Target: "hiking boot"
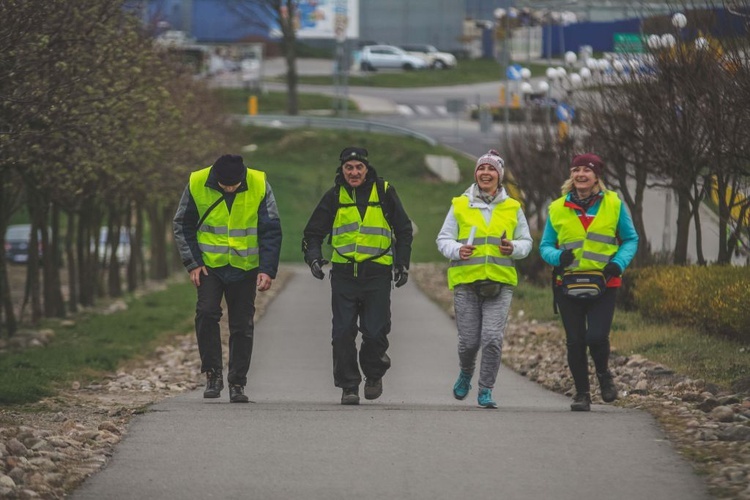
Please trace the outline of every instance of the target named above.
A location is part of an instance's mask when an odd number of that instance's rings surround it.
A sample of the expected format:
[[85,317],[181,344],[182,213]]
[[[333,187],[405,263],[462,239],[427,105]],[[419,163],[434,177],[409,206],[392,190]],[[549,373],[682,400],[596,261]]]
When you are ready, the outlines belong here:
[[571,411],[590,411],[591,405],[591,400],[590,393],[586,392],[587,393],[578,393],[574,396],[573,401],[571,404]]
[[234,384],[230,384],[229,391],[229,397],[231,403],[248,403],[249,399],[247,395],[244,394],[244,386]]
[[358,393],[358,387],[352,388],[343,388],[342,392],[341,405],[358,405],[360,400]]
[[382,395],[383,388],[382,383],[382,378],[372,379],[367,378],[365,382],[364,397],[368,400],[372,400],[376,399]]
[[602,374],[598,373],[596,374],[600,385],[600,391],[602,400],[607,403],[612,402],[616,400],[618,396],[618,391],[617,387],[614,382],[612,374],[610,371],[608,371]]
[[220,397],[221,392],[224,387],[222,373],[222,369],[214,369],[206,372],[207,381],[203,396],[205,398],[216,398]]
[[479,406],[484,408],[491,409],[495,409],[498,407],[496,402],[492,399],[492,390],[487,388],[480,388],[478,394],[478,402]]
[[454,397],[459,400],[463,400],[468,394],[472,386],[471,386],[470,382],[472,377],[472,373],[468,373],[461,371],[454,385],[453,390]]

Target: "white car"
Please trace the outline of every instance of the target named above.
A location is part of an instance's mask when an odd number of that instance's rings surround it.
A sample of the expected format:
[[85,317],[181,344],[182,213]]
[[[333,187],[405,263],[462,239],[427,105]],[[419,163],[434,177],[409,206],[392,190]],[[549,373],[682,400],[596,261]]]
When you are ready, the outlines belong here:
[[362,70],[393,69],[413,70],[418,69],[424,69],[428,67],[427,63],[423,58],[407,53],[398,47],[387,45],[370,45],[362,48],[360,63]]
[[445,69],[454,68],[457,63],[456,57],[452,54],[444,52],[438,51],[434,46],[426,44],[410,44],[400,47],[409,54],[420,56],[425,59],[429,67],[437,69]]

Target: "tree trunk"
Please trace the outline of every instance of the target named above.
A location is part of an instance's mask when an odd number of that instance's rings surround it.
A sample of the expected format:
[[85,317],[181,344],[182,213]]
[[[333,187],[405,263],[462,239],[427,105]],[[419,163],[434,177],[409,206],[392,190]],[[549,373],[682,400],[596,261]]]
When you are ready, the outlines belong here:
[[41,298],[40,273],[39,248],[42,244],[39,239],[40,234],[43,241],[47,240],[47,228],[45,222],[45,211],[39,195],[33,188],[27,185],[27,189],[29,193],[28,205],[31,221],[31,231],[29,245],[29,252],[27,264],[27,294],[24,301],[24,306],[29,301],[31,305],[31,316],[30,320],[33,325],[38,325],[43,316]]
[[287,111],[288,115],[298,115],[299,111],[298,96],[298,75],[296,67],[296,57],[294,54],[294,50],[292,47],[286,55],[287,69]]
[[108,253],[109,257],[108,266],[108,276],[107,281],[108,295],[111,297],[120,297],[122,294],[122,287],[120,275],[120,263],[117,257],[117,251],[119,247],[121,226],[120,221],[120,215],[113,210],[112,213],[108,231]]
[[[7,337],[11,337],[17,329],[17,322],[13,305],[7,271],[7,263],[4,245],[4,241],[2,241],[3,245],[0,245],[0,293],[1,301],[0,308],[0,338],[4,329],[7,333]],[[8,225],[4,223],[0,225],[0,239],[3,239]]]
[[696,201],[694,204],[694,211],[693,218],[696,236],[696,245],[697,261],[698,265],[705,266],[707,262],[706,261],[703,254],[702,243],[702,229],[700,221],[700,201]]
[[[130,252],[126,270],[126,281],[128,293],[136,290],[138,286],[138,268],[142,263],[141,255],[137,248],[140,248],[141,228],[136,220],[135,230],[132,226],[132,215],[133,205],[129,204],[126,216],[126,222],[125,227],[129,238]],[[137,214],[137,204],[135,209]]]
[[76,251],[73,243],[76,231],[76,214],[69,211],[68,216],[67,229],[65,241],[65,247],[68,275],[68,309],[72,314],[78,311],[78,303],[79,297],[78,292]]
[[65,317],[65,312],[64,301],[61,287],[60,270],[62,266],[59,238],[60,238],[60,208],[53,204],[50,224],[51,232],[51,240],[47,248],[43,246],[45,258],[43,259],[44,291],[44,309],[46,317]]
[[157,280],[162,280],[168,278],[168,268],[165,235],[166,230],[165,225],[164,209],[155,203],[150,205],[148,209],[148,213],[151,232],[151,243],[150,247],[151,253],[151,261],[150,278]]
[[84,206],[81,211],[78,220],[77,240],[78,280],[80,294],[79,299],[79,303],[83,306],[90,306],[94,304],[97,278],[91,263],[92,258],[90,233],[91,223],[91,207]]
[[691,211],[689,195],[676,191],[677,203],[678,207],[676,239],[674,253],[674,264],[679,265],[688,265],[688,257],[687,253]]

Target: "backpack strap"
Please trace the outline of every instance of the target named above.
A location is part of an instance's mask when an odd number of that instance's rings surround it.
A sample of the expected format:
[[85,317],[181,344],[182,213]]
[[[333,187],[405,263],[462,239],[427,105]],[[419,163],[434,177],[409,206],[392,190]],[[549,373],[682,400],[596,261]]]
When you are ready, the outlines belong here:
[[215,201],[204,213],[203,215],[198,222],[196,226],[196,230],[199,230],[201,226],[207,217],[216,206],[224,200],[225,195],[223,193],[220,198]]

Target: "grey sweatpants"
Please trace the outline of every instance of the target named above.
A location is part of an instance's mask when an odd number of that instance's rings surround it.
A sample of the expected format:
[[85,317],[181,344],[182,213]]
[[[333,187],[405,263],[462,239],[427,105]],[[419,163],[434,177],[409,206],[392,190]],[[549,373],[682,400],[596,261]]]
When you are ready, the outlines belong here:
[[458,335],[458,352],[460,369],[467,373],[474,373],[478,353],[481,346],[482,353],[478,384],[480,388],[493,389],[500,366],[504,333],[513,294],[514,286],[503,284],[500,292],[496,297],[488,298],[479,297],[471,285],[457,285],[454,290],[454,303]]

